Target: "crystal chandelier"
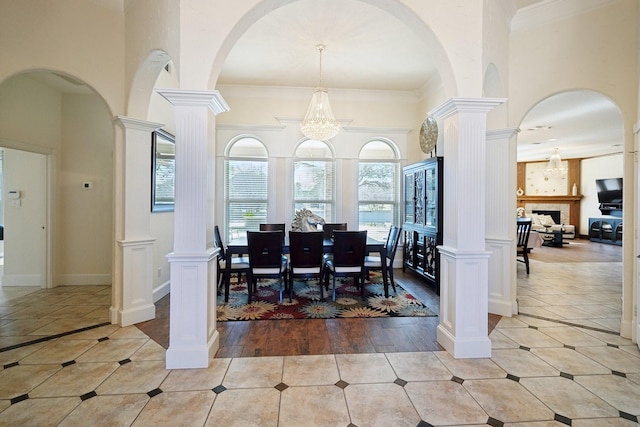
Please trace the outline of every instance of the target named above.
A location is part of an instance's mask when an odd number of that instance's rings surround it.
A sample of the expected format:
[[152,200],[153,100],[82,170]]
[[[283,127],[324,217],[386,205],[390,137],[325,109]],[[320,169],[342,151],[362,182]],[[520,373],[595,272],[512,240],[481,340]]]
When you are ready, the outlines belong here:
[[563,166],[561,158],[559,153],[559,149],[556,147],[551,155],[548,163],[543,172],[546,179],[553,178],[564,178],[567,173],[567,168]]
[[315,88],[305,118],[300,124],[300,128],[304,136],[313,140],[324,141],[333,138],[340,130],[340,123],[335,118],[330,107],[328,95],[328,90],[322,86],[322,53],[326,46],[321,43],[315,47],[320,53],[320,69],[319,86]]

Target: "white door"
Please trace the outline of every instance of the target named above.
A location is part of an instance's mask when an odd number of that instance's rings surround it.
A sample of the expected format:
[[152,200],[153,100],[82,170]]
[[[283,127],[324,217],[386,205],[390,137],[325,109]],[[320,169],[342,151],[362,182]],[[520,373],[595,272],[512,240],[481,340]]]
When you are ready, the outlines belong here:
[[45,287],[47,282],[46,254],[47,246],[47,232],[46,228],[47,210],[47,159],[45,155],[9,149],[4,149],[4,189],[3,193],[4,205],[4,274],[2,282],[3,286],[36,286]]

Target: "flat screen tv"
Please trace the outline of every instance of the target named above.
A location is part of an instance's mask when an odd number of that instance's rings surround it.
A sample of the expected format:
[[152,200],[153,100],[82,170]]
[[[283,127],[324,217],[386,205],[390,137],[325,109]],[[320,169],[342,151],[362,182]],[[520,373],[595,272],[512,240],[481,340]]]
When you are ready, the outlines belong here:
[[622,178],[610,178],[606,179],[596,179],[596,184],[598,195],[598,200],[600,204],[622,204],[623,199],[622,194],[622,188],[623,182]]

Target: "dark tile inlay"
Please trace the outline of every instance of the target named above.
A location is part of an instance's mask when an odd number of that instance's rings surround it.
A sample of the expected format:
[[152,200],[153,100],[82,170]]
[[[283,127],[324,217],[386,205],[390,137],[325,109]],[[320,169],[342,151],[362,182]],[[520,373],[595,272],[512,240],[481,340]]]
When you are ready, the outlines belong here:
[[397,385],[404,387],[408,382],[402,379],[398,378],[393,382]]
[[274,387],[281,392],[287,389],[289,386],[284,383],[280,383]]
[[132,361],[128,358],[126,359],[124,359],[118,362],[121,365],[123,365],[131,362]]
[[25,394],[18,396],[11,399],[10,401],[11,405],[18,403],[25,400],[29,399],[29,398],[28,394]]
[[66,362],[62,363],[62,367],[65,367],[70,366],[76,364],[76,361],[74,360],[73,360]]
[[110,339],[108,338],[110,337],[101,337],[103,338],[99,338],[98,341],[98,342],[102,342]]
[[502,427],[504,426],[504,422],[501,421],[493,418],[491,417],[489,417],[487,421],[487,424],[493,427]]
[[217,394],[219,394],[227,390],[223,385],[219,385],[212,389],[213,392]]
[[463,384],[464,380],[463,379],[456,376],[453,376],[451,379],[451,381],[455,382],[459,384]]
[[566,378],[572,380],[574,379],[574,376],[571,374],[563,372],[560,372],[560,376],[564,378]]
[[13,362],[8,364],[7,364],[3,366],[4,369],[8,369],[19,365],[19,362]]
[[342,380],[340,380],[334,384],[341,389],[344,389],[350,384]]
[[571,426],[572,425],[572,421],[570,418],[563,416],[559,414],[555,414],[554,419],[554,420],[563,424]]
[[434,427],[433,425],[423,420],[422,420],[418,423],[417,427]]
[[92,391],[80,396],[81,400],[84,401],[97,396],[97,393],[94,391]]
[[97,328],[112,324],[109,322],[105,322],[100,324],[99,324],[78,329],[49,336],[42,337],[34,340],[21,343],[6,347],[0,348],[0,353],[24,347],[31,345],[48,341],[62,337],[71,335],[77,333]]
[[565,343],[564,348],[566,348],[570,349],[575,350],[575,346],[566,345]]
[[533,329],[538,330],[538,327],[536,326],[530,325],[527,327]]
[[150,391],[146,394],[151,398],[152,398],[162,393],[163,392],[160,388],[156,388],[156,389]]
[[522,346],[522,344],[519,348],[526,351],[530,351],[530,348],[525,346]]
[[507,374],[507,376],[506,378],[516,382],[519,382],[520,377],[511,374]]
[[621,411],[619,411],[619,414],[620,418],[621,418],[632,421],[636,423],[640,422],[638,416]]
[[607,345],[608,347],[619,348],[619,346],[615,344],[613,344],[607,343]]
[[612,375],[621,376],[619,377],[627,378],[626,373],[625,373],[618,371],[612,370]]

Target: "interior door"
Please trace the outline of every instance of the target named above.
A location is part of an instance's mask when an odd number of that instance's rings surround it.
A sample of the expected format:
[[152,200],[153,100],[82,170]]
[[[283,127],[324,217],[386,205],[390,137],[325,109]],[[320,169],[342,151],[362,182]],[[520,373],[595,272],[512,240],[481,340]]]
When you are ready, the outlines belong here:
[[3,286],[36,286],[45,287],[47,282],[46,256],[47,244],[46,220],[47,216],[47,159],[45,155],[9,149],[4,150],[4,238],[5,248]]

